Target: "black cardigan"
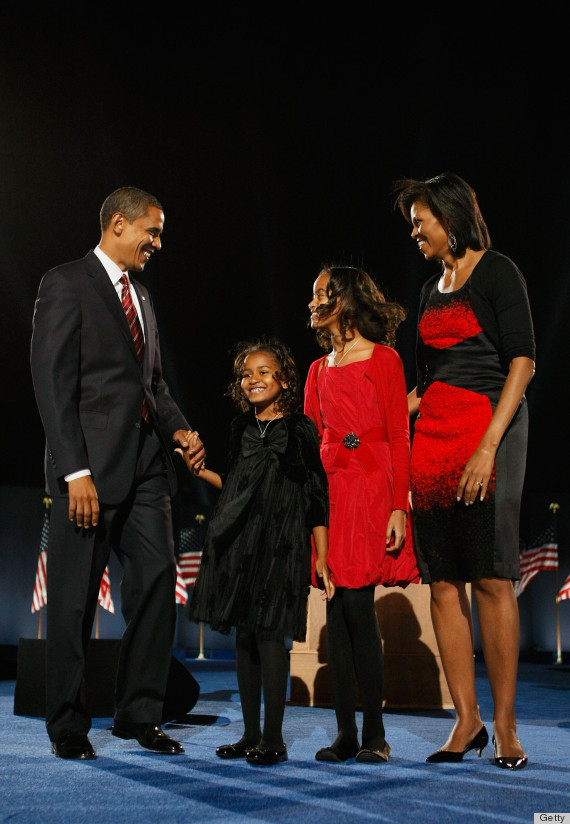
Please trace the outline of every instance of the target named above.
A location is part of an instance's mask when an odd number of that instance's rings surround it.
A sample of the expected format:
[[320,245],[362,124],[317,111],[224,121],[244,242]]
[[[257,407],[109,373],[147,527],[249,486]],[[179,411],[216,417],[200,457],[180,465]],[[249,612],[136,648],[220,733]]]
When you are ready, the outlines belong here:
[[[483,330],[497,350],[505,375],[508,374],[509,365],[513,358],[523,356],[535,360],[535,339],[525,280],[518,268],[511,259],[493,250],[487,250],[475,267],[470,277],[470,302],[474,313]],[[421,398],[426,388],[424,377],[424,345],[418,331],[416,348],[417,382],[417,395]],[[418,319],[422,317],[429,295],[435,284],[442,276],[438,273],[428,279],[421,290]]]

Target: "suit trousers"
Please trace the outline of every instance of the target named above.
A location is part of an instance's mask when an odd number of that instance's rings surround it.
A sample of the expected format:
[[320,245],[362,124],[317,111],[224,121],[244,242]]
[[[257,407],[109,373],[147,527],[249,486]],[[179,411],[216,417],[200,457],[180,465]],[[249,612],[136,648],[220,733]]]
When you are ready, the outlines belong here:
[[122,638],[117,671],[115,721],[160,723],[169,670],[176,619],[175,592],[176,574],[170,492],[166,469],[166,456],[156,434],[143,423],[134,481],[129,496],[119,505],[100,504],[99,526],[89,530],[80,529],[68,519],[68,497],[54,498],[51,505],[47,568],[46,711],[46,726],[51,741],[57,740],[70,731],[89,732],[91,720],[84,703],[84,675],[86,651],[92,631],[101,579],[112,549],[116,553],[123,569],[121,588],[122,611],[126,626]]

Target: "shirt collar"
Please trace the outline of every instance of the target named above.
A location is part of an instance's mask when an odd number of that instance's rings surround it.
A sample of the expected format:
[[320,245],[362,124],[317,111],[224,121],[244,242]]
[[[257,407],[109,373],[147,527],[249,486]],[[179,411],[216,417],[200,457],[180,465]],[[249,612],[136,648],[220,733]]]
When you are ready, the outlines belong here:
[[98,245],[93,251],[103,265],[113,284],[116,287],[120,279],[125,272],[122,271],[118,265],[105,254]]

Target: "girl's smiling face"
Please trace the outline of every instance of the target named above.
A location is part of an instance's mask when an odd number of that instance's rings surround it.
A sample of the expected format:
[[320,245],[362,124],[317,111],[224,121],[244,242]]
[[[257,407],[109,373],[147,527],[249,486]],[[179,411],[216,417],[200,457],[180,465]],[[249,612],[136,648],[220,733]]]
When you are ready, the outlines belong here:
[[255,407],[257,416],[263,411],[273,406],[280,397],[284,388],[288,385],[280,382],[274,375],[280,371],[280,366],[271,353],[261,350],[249,354],[244,361],[241,380],[241,388],[248,402]]

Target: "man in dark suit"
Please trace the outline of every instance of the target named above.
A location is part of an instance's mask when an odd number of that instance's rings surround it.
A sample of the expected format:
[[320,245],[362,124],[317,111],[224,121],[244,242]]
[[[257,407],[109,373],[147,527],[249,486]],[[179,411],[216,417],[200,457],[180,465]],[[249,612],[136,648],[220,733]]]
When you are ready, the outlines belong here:
[[35,307],[31,351],[31,368],[37,402],[46,435],[46,492],[52,497],[47,571],[46,726],[55,756],[83,760],[96,757],[88,736],[91,720],[82,699],[86,649],[91,635],[101,579],[112,547],[123,565],[122,610],[126,622],[118,665],[113,735],[123,739],[134,739],[151,751],[170,754],[183,752],[183,747],[160,728],[175,625],[175,564],[170,501],[175,489],[174,447],[190,450],[194,467],[199,470],[206,454],[200,440],[190,449],[191,428],[170,395],[162,374],[156,319],[147,289],[129,278],[129,272],[141,272],[154,253],[160,249],[165,216],[158,200],[140,189],[126,187],[114,191],[101,206],[101,243],[83,258],[54,268],[42,278]]

